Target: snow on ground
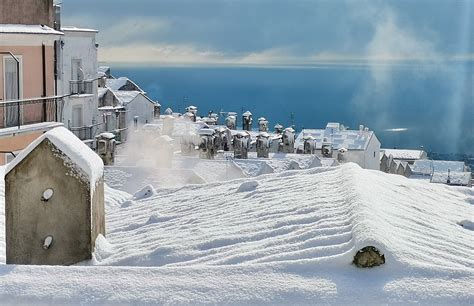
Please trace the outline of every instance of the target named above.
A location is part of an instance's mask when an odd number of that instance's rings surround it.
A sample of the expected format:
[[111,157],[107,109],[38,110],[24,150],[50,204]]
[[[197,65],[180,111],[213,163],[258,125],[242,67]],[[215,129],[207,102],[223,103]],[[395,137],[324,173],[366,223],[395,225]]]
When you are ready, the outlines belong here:
[[176,154],[173,158],[169,169],[153,167],[156,161],[151,159],[127,158],[121,157],[114,166],[105,166],[105,180],[111,187],[131,193],[150,183],[155,188],[162,188],[177,187],[192,184],[199,184],[221,182],[247,177],[254,177],[266,174],[283,172],[289,170],[296,170],[333,165],[327,163],[323,164],[317,156],[313,155],[271,153],[269,158],[257,158],[256,152],[251,152],[248,159],[233,159],[233,154],[226,153],[225,155],[220,154],[213,160],[200,159],[199,157],[189,157]]
[[[265,175],[256,178],[156,190],[153,196],[140,200],[133,200],[130,194],[106,188],[107,239],[100,237],[93,260],[71,267],[59,267],[0,265],[0,300],[2,304],[32,303],[37,304],[208,304],[319,304],[323,303],[344,304],[403,304],[407,303],[470,304],[474,303],[474,261],[472,224],[474,217],[474,191],[469,188],[443,186],[362,169],[354,163],[332,168],[318,168]],[[383,251],[387,264],[373,269],[360,269],[351,264],[354,255],[361,247],[372,245]],[[4,262],[4,244],[0,244],[0,253]],[[2,218],[0,238],[4,239]]]
[[105,167],[105,181],[113,188],[126,191],[132,193],[147,184],[151,184],[154,188],[162,188],[175,187],[193,184],[200,184],[226,181],[238,178],[242,178],[246,176],[240,167],[230,160],[206,160],[195,157],[187,157],[183,158],[177,158],[173,159],[172,168],[155,168],[151,166],[152,162],[144,163],[137,166],[109,166]]

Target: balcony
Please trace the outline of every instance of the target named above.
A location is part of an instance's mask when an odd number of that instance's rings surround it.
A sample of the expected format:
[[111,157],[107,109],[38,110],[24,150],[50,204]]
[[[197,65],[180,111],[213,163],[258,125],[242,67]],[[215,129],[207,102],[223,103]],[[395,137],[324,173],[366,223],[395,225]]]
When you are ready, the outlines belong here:
[[63,96],[53,96],[51,97],[38,98],[30,99],[16,100],[1,102],[0,103],[0,128],[5,128],[18,127],[19,130],[22,126],[46,122],[60,122],[63,106]]
[[98,123],[100,124],[95,124],[87,126],[77,127],[70,127],[70,126],[67,128],[81,140],[90,140],[95,138],[98,128],[102,123]]
[[70,93],[71,95],[82,94],[93,94],[93,86],[94,80],[71,80],[70,83]]

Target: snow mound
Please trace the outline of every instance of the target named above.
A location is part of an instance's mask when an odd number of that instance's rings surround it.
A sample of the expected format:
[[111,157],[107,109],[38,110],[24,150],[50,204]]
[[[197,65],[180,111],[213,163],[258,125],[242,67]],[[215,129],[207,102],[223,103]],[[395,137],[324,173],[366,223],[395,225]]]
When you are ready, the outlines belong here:
[[156,192],[153,186],[151,185],[146,185],[136,192],[134,193],[133,198],[135,200],[139,200],[148,198],[153,196],[156,195]]
[[458,223],[458,224],[464,228],[468,230],[474,231],[474,222],[472,222],[474,221],[464,220]]
[[247,192],[256,190],[256,189],[258,186],[258,182],[256,181],[249,181],[242,183],[237,190],[237,192]]

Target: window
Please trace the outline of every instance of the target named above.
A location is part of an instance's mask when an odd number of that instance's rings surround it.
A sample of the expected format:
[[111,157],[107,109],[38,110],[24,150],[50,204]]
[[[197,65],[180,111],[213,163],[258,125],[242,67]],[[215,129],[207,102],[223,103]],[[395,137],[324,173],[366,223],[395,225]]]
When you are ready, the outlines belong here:
[[77,105],[72,108],[72,127],[82,127],[83,125],[83,114],[82,105]]
[[5,57],[4,60],[4,92],[5,100],[18,100],[18,85],[19,87],[17,76],[17,63],[13,58],[9,57]]
[[72,59],[71,64],[71,80],[83,80],[84,78],[84,74],[82,68],[82,63],[80,59]]
[[[20,61],[20,66],[19,64],[20,72],[17,71],[17,61],[8,55],[3,57],[3,73],[4,71],[3,80],[4,95],[3,98],[6,101],[16,100],[21,99],[22,95],[22,60],[21,56],[16,56]],[[16,126],[20,123],[19,120],[21,120],[21,113],[20,113],[17,105],[10,105],[6,107],[4,122],[6,127]]]

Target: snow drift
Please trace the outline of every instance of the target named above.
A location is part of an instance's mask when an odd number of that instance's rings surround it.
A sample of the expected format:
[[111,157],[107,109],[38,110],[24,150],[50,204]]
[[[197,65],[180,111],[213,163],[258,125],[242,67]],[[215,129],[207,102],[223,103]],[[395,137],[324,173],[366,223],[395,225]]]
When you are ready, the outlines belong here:
[[[0,266],[0,300],[5,303],[96,303],[109,304],[132,303],[213,304],[344,303],[411,303],[472,304],[474,297],[472,286],[474,275],[473,231],[468,229],[474,213],[472,189],[439,185],[362,169],[353,163],[333,168],[320,168],[271,174],[255,178],[177,188],[159,189],[150,198],[133,200],[131,195],[106,188],[107,238],[99,238],[94,260],[72,267]],[[352,264],[354,255],[365,246],[374,246],[384,254],[386,264],[372,269],[361,269]],[[4,244],[0,244],[0,260],[4,260]],[[0,237],[4,240],[3,226]]]

